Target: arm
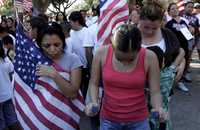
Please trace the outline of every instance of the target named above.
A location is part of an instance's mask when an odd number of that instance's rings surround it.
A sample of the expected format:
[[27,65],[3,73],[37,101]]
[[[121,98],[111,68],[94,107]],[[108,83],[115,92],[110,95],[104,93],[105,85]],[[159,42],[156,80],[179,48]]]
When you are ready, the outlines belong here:
[[96,53],[92,62],[91,76],[89,84],[89,88],[91,96],[92,101],[93,103],[97,103],[98,105],[98,99],[99,91],[98,87],[101,73],[101,57],[102,53],[101,55],[102,51],[100,50],[99,49]]
[[176,71],[177,73],[175,79],[177,82],[180,80],[184,72],[186,62],[184,57],[183,59],[180,64],[180,65],[176,67]]
[[181,47],[179,50],[179,53],[172,65],[178,66],[178,64],[179,66],[184,59],[185,53],[185,52]]
[[39,65],[36,70],[36,75],[41,76],[47,76],[53,79],[55,83],[59,86],[59,88],[64,95],[69,98],[75,98],[77,95],[81,82],[81,69],[79,68],[74,69],[71,71],[70,82],[64,79],[55,69],[55,68],[49,66],[43,65]]
[[173,65],[176,67],[176,73],[177,71],[176,78],[175,76],[176,81],[180,80],[181,76],[182,77],[185,67],[185,60],[184,55],[185,57],[185,51],[181,48],[180,47],[179,53],[175,60],[172,64]]
[[91,98],[91,103],[87,104],[85,111],[86,115],[91,116],[93,116],[98,113],[96,112],[92,112],[92,107],[95,106],[99,109],[100,108],[100,104],[98,99],[99,93],[99,88],[98,88],[101,72],[102,56],[103,58],[102,54],[102,52],[103,54],[102,49],[98,49],[93,59],[92,65],[91,74],[89,85],[89,90]]
[[87,60],[88,64],[89,71],[91,68],[93,56],[93,52],[92,54],[93,47],[85,47],[86,55]]
[[145,65],[147,66],[147,70],[149,86],[150,90],[151,102],[153,109],[156,109],[154,110],[159,111],[160,108],[162,108],[162,99],[160,91],[160,72],[158,62],[156,55],[152,52],[151,51],[147,51],[145,59]]

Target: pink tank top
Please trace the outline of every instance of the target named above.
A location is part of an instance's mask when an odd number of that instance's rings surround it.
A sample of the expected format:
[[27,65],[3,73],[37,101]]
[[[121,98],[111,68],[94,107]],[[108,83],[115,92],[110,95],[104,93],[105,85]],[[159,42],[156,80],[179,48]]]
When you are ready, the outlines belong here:
[[112,60],[113,54],[113,50],[112,46],[109,46],[109,47],[105,63],[103,66],[103,75],[104,91],[104,95],[102,103],[101,116],[101,118],[117,122],[124,122],[141,121],[147,118],[148,116],[148,111],[145,98],[144,89],[146,78],[144,63],[145,55],[145,50],[143,47],[139,52],[139,57],[137,63],[135,67],[132,71],[128,72],[122,72],[116,71],[113,67]]

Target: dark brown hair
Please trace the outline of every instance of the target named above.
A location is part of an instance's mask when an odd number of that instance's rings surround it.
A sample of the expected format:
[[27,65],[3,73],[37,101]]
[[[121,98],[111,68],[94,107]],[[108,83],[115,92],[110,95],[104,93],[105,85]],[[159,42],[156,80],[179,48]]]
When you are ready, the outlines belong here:
[[141,10],[140,15],[140,19],[143,20],[149,20],[154,21],[158,20],[162,21],[162,19],[164,15],[165,10],[164,9],[160,3],[153,0],[151,1],[147,1],[149,2],[144,3],[144,5]]
[[132,25],[126,24],[124,24],[120,26],[116,29],[114,36],[113,46],[119,50],[123,52],[128,52],[129,50],[134,51],[139,51],[141,47],[141,34],[138,28]]
[[169,12],[172,6],[177,4],[173,2],[174,3],[171,3],[168,5],[167,12]]

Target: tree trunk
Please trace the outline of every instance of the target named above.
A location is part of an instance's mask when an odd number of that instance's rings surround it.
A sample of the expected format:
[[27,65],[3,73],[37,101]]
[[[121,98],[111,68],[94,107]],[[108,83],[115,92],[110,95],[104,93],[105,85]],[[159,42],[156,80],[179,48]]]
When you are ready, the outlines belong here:
[[34,12],[33,11],[34,15],[43,14],[45,13],[50,3],[49,0],[32,0],[33,4],[33,8]]

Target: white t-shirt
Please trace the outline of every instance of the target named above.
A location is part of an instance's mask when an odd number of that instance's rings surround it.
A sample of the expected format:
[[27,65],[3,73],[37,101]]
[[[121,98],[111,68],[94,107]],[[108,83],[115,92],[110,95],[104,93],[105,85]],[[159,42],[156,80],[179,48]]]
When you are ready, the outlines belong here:
[[77,55],[67,52],[65,52],[61,58],[61,59],[58,60],[58,65],[59,63],[60,67],[66,71],[67,71],[71,72],[72,70],[82,66],[82,64],[80,60]]
[[72,53],[75,53],[80,59],[82,63],[84,68],[88,67],[87,66],[87,61],[85,52],[85,48],[83,47],[84,39],[87,34],[87,28],[85,27],[84,26],[81,30],[77,31],[71,30],[70,35],[70,43],[72,47]]
[[98,16],[90,16],[92,17],[87,17],[86,21],[86,25],[89,27],[95,23],[97,22],[98,18]]
[[71,37],[69,37],[65,39],[66,46],[65,49],[66,52],[72,53],[72,44]]
[[142,47],[145,48],[153,46],[157,46],[164,52],[166,52],[166,45],[164,39],[163,39],[159,42],[154,44],[150,44],[148,45],[142,44]]
[[10,76],[9,74],[14,71],[14,67],[12,63],[8,58],[7,56],[4,60],[2,59],[0,59],[0,103],[5,102],[3,101],[9,100],[12,96],[12,88],[13,88],[12,84],[10,80]]
[[87,35],[85,37],[83,46],[86,47],[93,47],[93,53],[94,55],[96,51],[99,46],[97,43],[97,38],[98,28],[97,30],[98,26],[98,23],[97,22],[95,23],[88,28],[87,31]]

